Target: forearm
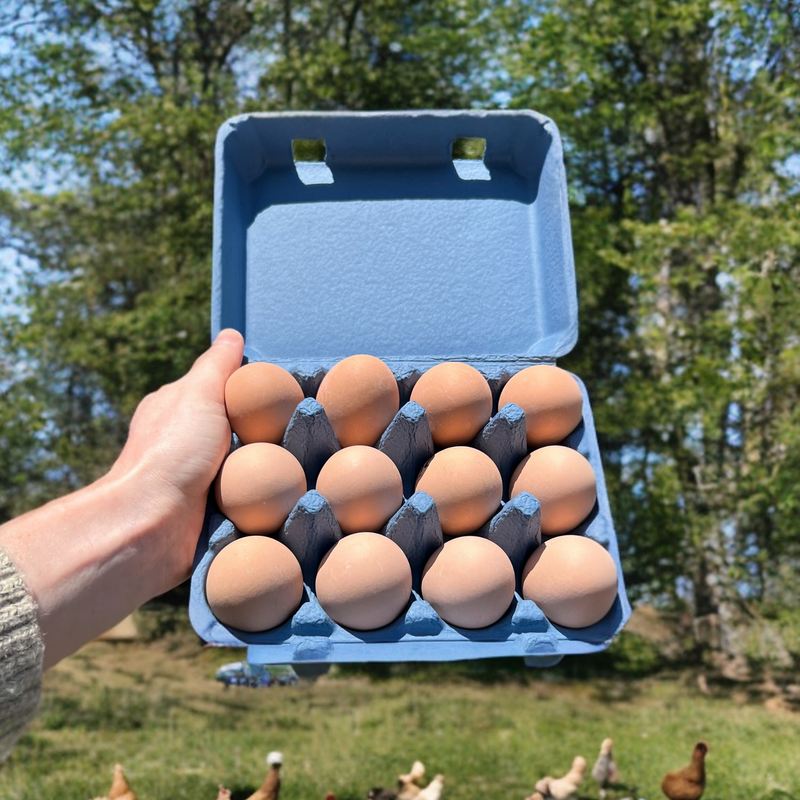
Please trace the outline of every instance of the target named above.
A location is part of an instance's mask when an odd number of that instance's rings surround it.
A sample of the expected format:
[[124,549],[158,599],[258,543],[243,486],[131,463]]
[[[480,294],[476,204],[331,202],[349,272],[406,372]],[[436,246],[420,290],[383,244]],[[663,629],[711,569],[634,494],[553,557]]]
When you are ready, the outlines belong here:
[[155,503],[136,476],[127,475],[119,479],[107,478],[13,520],[0,528],[0,545],[13,561],[38,606],[38,619],[45,646],[45,667],[51,666],[115,624],[145,601],[175,585],[181,578],[169,553],[170,514]]

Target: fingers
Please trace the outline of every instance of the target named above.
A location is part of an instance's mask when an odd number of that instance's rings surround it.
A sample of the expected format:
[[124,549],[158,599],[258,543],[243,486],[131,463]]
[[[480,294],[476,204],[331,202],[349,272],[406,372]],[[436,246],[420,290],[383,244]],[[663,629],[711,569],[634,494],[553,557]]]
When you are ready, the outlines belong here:
[[241,365],[244,343],[242,335],[234,329],[223,329],[218,335],[210,348],[197,359],[188,376],[198,377],[204,380],[216,381],[222,387],[233,372]]

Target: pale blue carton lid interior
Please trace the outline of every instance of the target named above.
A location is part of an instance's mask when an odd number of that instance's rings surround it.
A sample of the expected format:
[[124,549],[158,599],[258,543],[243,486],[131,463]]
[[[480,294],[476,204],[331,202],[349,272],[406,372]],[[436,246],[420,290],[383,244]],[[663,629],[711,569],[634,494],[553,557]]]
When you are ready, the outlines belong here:
[[[228,120],[218,132],[216,160],[212,333],[229,326],[244,333],[249,355],[293,368],[314,364],[326,367],[353,353],[370,353],[400,365],[457,359],[473,363],[520,364],[554,360],[570,351],[577,339],[577,304],[562,148],[554,122],[532,111],[432,111],[402,112],[251,114]],[[453,162],[452,143],[461,137],[486,139],[484,162]],[[294,164],[292,140],[325,141],[325,164]],[[305,184],[303,177],[329,182]]]

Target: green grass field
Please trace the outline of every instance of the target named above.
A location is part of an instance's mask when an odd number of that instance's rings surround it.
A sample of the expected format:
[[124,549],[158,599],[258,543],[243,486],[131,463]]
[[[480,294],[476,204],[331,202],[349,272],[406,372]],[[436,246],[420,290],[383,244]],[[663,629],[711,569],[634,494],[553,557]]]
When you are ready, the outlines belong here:
[[[259,689],[225,688],[212,678],[217,665],[241,658],[242,652],[201,648],[191,634],[181,633],[150,643],[94,643],[46,675],[45,700],[37,721],[0,772],[0,799],[7,800],[88,800],[108,792],[114,763],[122,763],[139,800],[214,800],[220,783],[234,791],[234,800],[245,797],[262,781],[267,751],[284,751],[282,800],[321,800],[331,790],[339,800],[363,800],[372,786],[389,786],[419,758],[426,764],[428,778],[441,771],[446,778],[443,800],[524,800],[542,775],[566,773],[575,754],[585,755],[591,768],[603,737],[612,736],[622,779],[631,789],[614,797],[659,798],[661,774],[685,764],[697,739],[709,743],[707,800],[771,800],[800,797],[800,714],[767,708],[760,701],[719,689],[711,696],[700,693],[688,672],[641,679],[607,677],[584,680],[568,677],[576,671],[568,664],[551,671],[525,670],[519,660],[450,665],[404,665],[388,668],[336,668],[315,683]],[[595,799],[599,793],[589,777],[580,796]]]

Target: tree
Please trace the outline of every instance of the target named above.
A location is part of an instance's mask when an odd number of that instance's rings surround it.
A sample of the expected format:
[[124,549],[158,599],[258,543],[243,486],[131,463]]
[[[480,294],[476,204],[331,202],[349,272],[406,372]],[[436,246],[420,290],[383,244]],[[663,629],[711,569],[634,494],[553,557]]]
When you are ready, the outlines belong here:
[[246,110],[459,107],[507,102],[543,111],[560,125],[565,144],[581,308],[580,346],[563,363],[586,380],[593,402],[629,587],[634,595],[690,608],[698,620],[715,621],[718,649],[742,654],[741,619],[797,602],[789,574],[800,558],[792,528],[800,469],[798,331],[798,133],[800,13],[794,0],[587,0],[583,3],[563,0],[332,0],[23,0],[0,13],[0,141],[6,165],[0,198],[0,244],[21,255],[22,277],[13,312],[0,322],[0,387],[7,476],[0,479],[0,517],[90,480],[107,466],[122,442],[129,417],[142,395],[183,372],[208,342],[212,157],[215,131],[224,118]]
[[[88,482],[106,469],[124,439],[130,415],[143,395],[184,372],[208,343],[213,162],[215,131],[227,117],[252,109],[262,110],[463,106],[485,95],[480,68],[491,49],[489,28],[480,19],[486,5],[466,0],[351,0],[338,2],[259,0],[30,0],[0,13],[0,101],[4,110],[0,124],[6,189],[0,196],[0,212],[6,224],[0,246],[10,247],[28,265],[15,303],[25,308],[2,322],[2,362],[25,361],[27,396],[44,414],[33,461],[16,456],[11,471],[18,501],[5,515]],[[21,384],[7,394],[9,420],[24,415]]]
[[540,107],[556,119],[565,134],[583,318],[580,346],[570,364],[587,378],[594,397],[629,580],[636,595],[689,599],[695,617],[714,621],[715,647],[740,655],[746,648],[736,632],[748,600],[786,595],[782,566],[799,556],[786,511],[794,506],[785,489],[799,478],[796,434],[798,322],[786,311],[798,302],[797,173],[788,168],[800,145],[793,119],[797,104],[800,16],[795,4],[694,1],[677,3],[639,0],[577,4],[556,2],[537,4],[521,46],[509,59],[509,70],[516,79],[513,104]]

